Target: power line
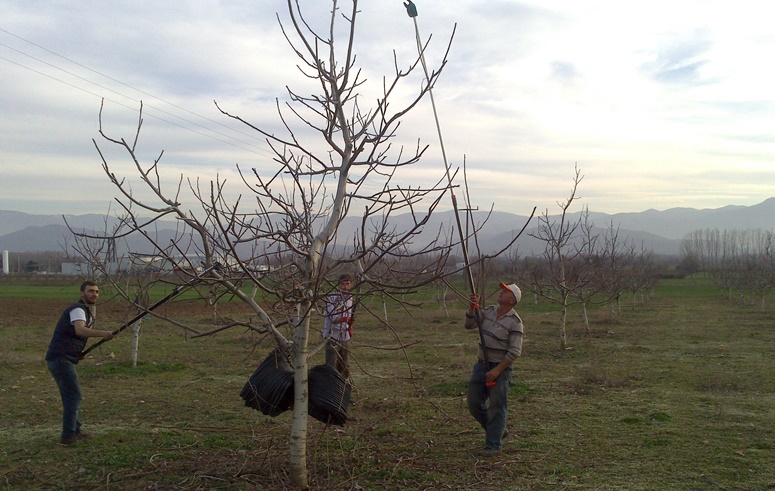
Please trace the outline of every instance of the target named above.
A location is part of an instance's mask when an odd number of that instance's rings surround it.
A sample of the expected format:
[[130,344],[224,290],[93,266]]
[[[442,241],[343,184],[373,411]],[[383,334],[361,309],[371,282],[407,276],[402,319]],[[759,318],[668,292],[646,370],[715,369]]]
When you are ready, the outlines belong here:
[[[245,136],[262,141],[262,140],[254,135],[234,129],[220,122],[194,112],[139,89],[68,58],[4,29],[0,27],[1,31],[42,50],[135,91],[153,98],[171,106]],[[144,104],[144,106],[221,136],[256,149],[245,148],[239,145],[193,129],[152,114],[146,113],[151,117],[194,133],[259,155],[272,156],[270,152],[261,147],[187,119],[149,104]],[[0,44],[4,47],[81,80],[118,95],[139,103],[142,101],[122,93],[88,79],[3,43]],[[110,101],[114,103],[132,110],[138,110],[129,106],[35,69],[0,56],[3,60],[84,92]]]
[[[91,95],[104,99],[133,111],[138,112],[137,108],[109,98],[52,76],[3,57],[1,55],[0,59],[43,76]],[[144,113],[149,117],[153,118],[191,132],[249,152],[261,155],[262,153],[258,151],[243,147],[237,144],[217,138],[213,136],[182,125],[150,113]],[[254,145],[250,145],[263,152],[265,156],[269,154],[259,147],[255,147]]]
[[[45,73],[0,56],[0,59],[48,78],[86,93],[108,101],[133,111],[138,112],[137,108],[101,95],[78,86]],[[207,134],[163,118],[152,113],[145,112],[147,116],[161,121],[191,132],[252,153],[266,156],[271,155],[266,151],[252,144],[257,150],[243,147],[235,143],[223,140],[212,135]],[[153,109],[159,110],[157,107]]]

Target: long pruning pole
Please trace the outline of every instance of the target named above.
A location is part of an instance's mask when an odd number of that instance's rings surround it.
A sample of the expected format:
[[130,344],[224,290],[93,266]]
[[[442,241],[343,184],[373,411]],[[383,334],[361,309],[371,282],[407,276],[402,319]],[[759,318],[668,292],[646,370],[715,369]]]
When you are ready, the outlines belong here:
[[[219,270],[221,266],[218,262],[206,269],[199,275],[191,279],[187,282],[177,286],[167,295],[149,307],[142,310],[140,313],[112,332],[114,336],[121,332],[134,323],[164,303],[176,296],[184,290],[201,281],[202,277],[214,270]],[[81,353],[80,358],[82,359],[93,350],[107,341],[106,339],[102,339],[95,343]]]
[[[434,98],[427,66],[424,55],[424,51],[417,21],[417,8],[411,0],[404,3],[408,14],[413,20],[415,29],[416,41],[422,67],[428,84],[428,91],[431,102],[447,179],[450,191],[453,208],[462,251],[467,274],[466,275],[469,289],[472,295],[476,294],[475,283],[470,262],[466,240],[461,224],[460,216],[450,170],[450,166],[447,159],[442,133]],[[482,327],[482,320],[479,304],[474,304],[474,314],[477,324],[483,356],[484,363],[489,369],[489,359]],[[496,382],[491,382],[486,386],[494,386]]]

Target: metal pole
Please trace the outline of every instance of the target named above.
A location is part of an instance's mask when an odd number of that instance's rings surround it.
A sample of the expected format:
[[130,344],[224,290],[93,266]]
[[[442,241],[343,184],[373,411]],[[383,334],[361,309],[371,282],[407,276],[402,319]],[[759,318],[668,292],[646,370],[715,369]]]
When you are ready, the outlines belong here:
[[[214,263],[212,266],[204,270],[201,275],[195,277],[185,283],[178,286],[171,292],[161,299],[149,307],[145,309],[130,320],[112,332],[114,336],[121,332],[144,316],[180,293],[185,289],[201,281],[203,276],[214,270],[219,270],[221,266],[219,263]],[[92,345],[81,353],[80,358],[82,359],[93,350],[107,341],[105,338]]]
[[[426,63],[417,20],[417,11],[416,7],[412,1],[408,0],[405,4],[408,15],[413,19],[415,30],[417,47],[421,62],[428,86],[428,91],[432,106],[444,164],[446,176],[450,190],[453,209],[459,234],[461,248],[466,267],[468,287],[472,295],[476,294],[475,284],[468,254],[467,241],[462,228],[459,211],[452,181],[450,170],[450,166],[447,160],[442,134],[428,71]],[[483,360],[489,370],[489,360],[484,336],[482,330],[482,322],[480,309],[478,303],[474,307],[474,314],[477,324],[483,356]],[[495,386],[494,381],[487,384],[487,386]]]

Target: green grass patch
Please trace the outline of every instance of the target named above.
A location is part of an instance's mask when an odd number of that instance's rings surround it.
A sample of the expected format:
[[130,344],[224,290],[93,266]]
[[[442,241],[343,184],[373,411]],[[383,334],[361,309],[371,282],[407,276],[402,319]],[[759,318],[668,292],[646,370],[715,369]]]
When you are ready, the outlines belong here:
[[106,375],[144,376],[155,374],[175,372],[179,372],[186,369],[186,365],[182,363],[154,362],[138,362],[134,368],[129,362],[119,362],[102,365],[101,372]]
[[669,415],[663,412],[656,412],[649,414],[649,420],[656,422],[667,422],[671,419]]
[[[364,313],[358,319],[352,354],[354,404],[345,427],[328,427],[312,419],[308,427],[308,457],[311,489],[457,489],[558,489],[635,490],[712,489],[762,491],[775,486],[775,328],[775,303],[772,312],[729,301],[704,278],[663,281],[646,303],[623,298],[621,314],[612,319],[607,305],[590,309],[590,332],[584,330],[580,311],[571,309],[568,328],[568,350],[559,352],[557,306],[526,298],[518,309],[527,326],[522,357],[515,362],[509,403],[508,436],[500,457],[483,462],[472,453],[484,445],[484,433],[468,413],[465,398],[468,378],[476,358],[477,335],[462,328],[464,303],[450,297],[445,312],[433,287],[416,293],[423,306],[405,312],[390,301],[386,311],[393,330]],[[0,332],[0,472],[5,489],[288,489],[290,412],[271,418],[244,406],[238,393],[272,345],[242,328],[230,329],[211,337],[195,338],[158,318],[142,324],[138,367],[129,365],[130,336],[125,332],[78,365],[84,398],[80,417],[94,437],[68,449],[57,444],[61,414],[58,393],[42,359],[57,316],[65,305],[55,302],[54,285],[15,285],[16,294],[29,297],[22,303],[0,284],[0,308],[5,313],[18,308],[18,317],[3,316]],[[165,306],[164,314],[203,330],[212,328],[210,309],[189,300]],[[99,312],[103,326],[119,324],[126,312],[103,305]],[[246,314],[232,303],[217,312],[220,322]],[[367,306],[381,317],[385,310],[378,297],[367,301]],[[310,363],[323,363],[321,352]],[[68,286],[65,303],[74,297]]]
[[457,380],[455,381],[438,383],[428,388],[428,392],[433,395],[452,396],[452,397],[461,396],[466,394],[468,385],[466,380]]
[[23,284],[11,284],[0,281],[0,298],[15,299],[29,299],[75,301],[79,299],[78,289],[78,285],[58,285],[46,286]]

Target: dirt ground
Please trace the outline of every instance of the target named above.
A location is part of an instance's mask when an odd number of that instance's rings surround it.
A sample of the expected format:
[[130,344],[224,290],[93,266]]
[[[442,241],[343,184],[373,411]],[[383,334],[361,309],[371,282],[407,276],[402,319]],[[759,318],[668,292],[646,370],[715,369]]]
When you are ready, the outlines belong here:
[[54,325],[58,316],[66,306],[64,302],[57,300],[20,299],[0,298],[0,310],[3,314],[0,318],[0,327],[11,327],[22,319],[26,319],[25,322],[29,324],[44,324],[48,322]]

